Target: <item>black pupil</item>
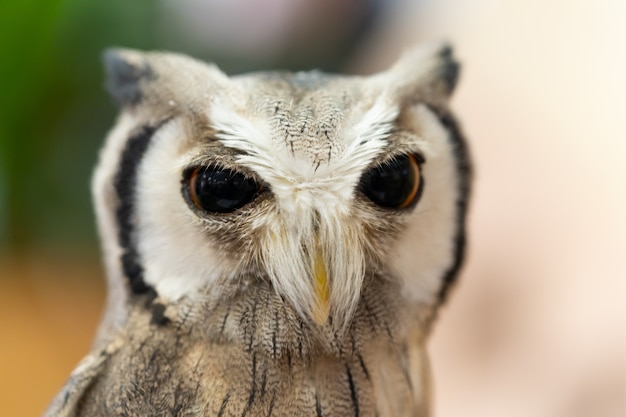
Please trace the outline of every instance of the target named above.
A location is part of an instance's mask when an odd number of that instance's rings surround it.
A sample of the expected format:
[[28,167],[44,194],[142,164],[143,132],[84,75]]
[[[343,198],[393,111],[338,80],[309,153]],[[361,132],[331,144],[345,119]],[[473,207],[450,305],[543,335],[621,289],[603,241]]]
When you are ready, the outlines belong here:
[[378,205],[387,208],[399,208],[405,206],[407,202],[413,192],[416,181],[420,181],[413,165],[414,163],[408,155],[403,155],[389,162],[372,169],[365,174],[362,179],[360,185],[361,191],[370,199]]
[[198,204],[205,210],[210,212],[225,213],[231,212],[243,206],[254,198],[259,188],[257,183],[253,180],[241,174],[231,170],[217,167],[208,167],[199,169],[201,170],[196,174],[195,182],[191,185],[194,189]]

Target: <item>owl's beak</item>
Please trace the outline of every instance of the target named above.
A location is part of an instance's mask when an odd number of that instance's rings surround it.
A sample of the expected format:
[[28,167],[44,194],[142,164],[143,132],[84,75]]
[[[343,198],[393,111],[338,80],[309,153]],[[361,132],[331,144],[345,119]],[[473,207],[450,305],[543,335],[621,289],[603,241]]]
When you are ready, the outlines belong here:
[[328,276],[326,263],[320,245],[316,245],[315,254],[313,262],[314,287],[316,299],[316,303],[312,312],[315,323],[319,325],[323,325],[327,322],[329,315],[329,310],[330,306],[329,299],[330,298]]

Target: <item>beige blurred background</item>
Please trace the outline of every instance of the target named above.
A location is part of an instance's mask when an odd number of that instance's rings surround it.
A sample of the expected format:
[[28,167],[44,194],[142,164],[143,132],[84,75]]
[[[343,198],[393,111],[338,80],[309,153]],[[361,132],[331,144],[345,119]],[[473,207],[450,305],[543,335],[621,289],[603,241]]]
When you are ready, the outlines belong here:
[[[373,30],[368,33],[345,68],[355,72],[367,72],[387,66],[407,45],[424,40],[444,38],[451,39],[464,66],[462,79],[453,102],[471,142],[476,167],[475,190],[471,209],[469,258],[459,283],[442,312],[430,344],[435,384],[435,417],[615,417],[626,416],[626,191],[626,116],[626,2],[619,0],[506,0],[448,0],[415,2],[396,0]],[[7,251],[0,265],[0,416],[38,416],[88,348],[103,304],[103,277],[95,251],[43,248],[26,254]],[[272,46],[286,35],[290,19],[304,14],[289,9],[284,1],[263,41]],[[264,47],[262,42],[251,45],[241,40],[242,51]]]

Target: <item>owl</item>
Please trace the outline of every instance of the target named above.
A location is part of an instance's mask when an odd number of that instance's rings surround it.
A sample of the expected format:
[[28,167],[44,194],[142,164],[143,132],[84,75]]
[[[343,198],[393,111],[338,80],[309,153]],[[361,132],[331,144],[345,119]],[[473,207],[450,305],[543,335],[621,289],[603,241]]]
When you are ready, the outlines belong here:
[[93,180],[93,191],[108,280],[108,299],[103,319],[90,354],[79,364],[45,415],[49,417],[152,416],[236,417],[297,416],[326,417],[380,417],[427,416],[429,412],[429,371],[425,344],[438,309],[454,281],[463,258],[470,169],[467,147],[447,104],[460,71],[448,45],[428,45],[410,51],[388,70],[371,76],[344,76],[315,72],[264,72],[228,77],[215,66],[173,53],[112,49],[104,53],[108,90],[122,111],[103,148]]

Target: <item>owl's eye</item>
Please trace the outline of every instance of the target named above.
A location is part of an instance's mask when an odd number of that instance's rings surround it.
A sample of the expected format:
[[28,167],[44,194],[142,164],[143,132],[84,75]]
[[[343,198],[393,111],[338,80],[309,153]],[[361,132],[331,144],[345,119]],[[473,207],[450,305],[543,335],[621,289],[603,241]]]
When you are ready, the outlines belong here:
[[417,202],[421,194],[423,183],[420,173],[420,166],[421,158],[412,154],[400,156],[388,162],[374,168],[365,173],[361,180],[359,187],[362,192],[372,201],[379,206],[387,208],[402,209],[410,207]]
[[235,171],[214,166],[201,166],[193,169],[187,178],[186,182],[189,197],[195,206],[201,210],[213,213],[230,213],[242,207],[249,202],[256,196],[260,189],[259,184],[254,180]]

